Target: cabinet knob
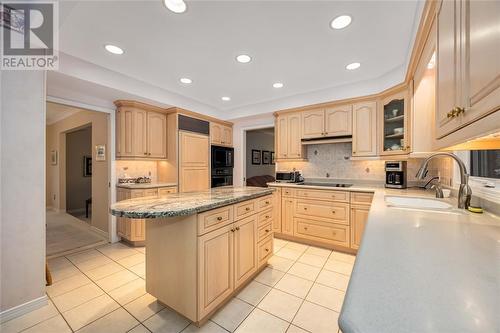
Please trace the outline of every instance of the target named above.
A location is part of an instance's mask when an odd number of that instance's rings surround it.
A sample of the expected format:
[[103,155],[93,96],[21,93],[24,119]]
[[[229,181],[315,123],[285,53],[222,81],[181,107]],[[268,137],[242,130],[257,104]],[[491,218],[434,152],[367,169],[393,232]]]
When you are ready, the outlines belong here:
[[223,218],[220,216],[218,216],[217,219],[219,221],[221,221]]
[[304,230],[308,230],[308,227],[304,227]]
[[250,211],[250,207],[246,207],[245,209],[246,211]]
[[235,232],[235,229],[234,228],[230,230],[231,232]]
[[269,229],[265,229],[266,234],[267,233],[271,231]]
[[144,152],[144,155],[147,155],[147,152]]
[[332,214],[335,214],[337,212],[334,210],[332,210]]
[[270,216],[268,215],[266,215],[265,218],[266,219],[270,218]]
[[304,210],[307,210],[309,208],[305,207],[304,206]]
[[271,203],[269,201],[265,201],[265,205],[266,203],[267,205]]
[[266,250],[264,251],[269,252],[269,249],[267,248],[264,249]]

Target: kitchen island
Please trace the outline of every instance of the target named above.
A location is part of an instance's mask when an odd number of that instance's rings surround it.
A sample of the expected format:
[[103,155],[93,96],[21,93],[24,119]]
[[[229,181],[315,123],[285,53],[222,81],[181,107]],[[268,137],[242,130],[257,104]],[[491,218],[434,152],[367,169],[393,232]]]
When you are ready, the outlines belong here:
[[200,192],[171,194],[160,197],[141,198],[122,201],[111,206],[111,213],[117,217],[139,219],[146,219],[146,290],[158,300],[199,325],[205,321],[238,291],[266,266],[267,261],[273,253],[273,234],[271,226],[273,219],[273,189],[248,187],[237,188],[227,187]]

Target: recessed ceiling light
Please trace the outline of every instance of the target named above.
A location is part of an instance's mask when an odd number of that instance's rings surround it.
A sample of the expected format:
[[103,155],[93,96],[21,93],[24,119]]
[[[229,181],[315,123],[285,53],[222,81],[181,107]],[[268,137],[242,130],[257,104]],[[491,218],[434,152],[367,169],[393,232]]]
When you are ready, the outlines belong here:
[[224,96],[220,98],[224,101],[229,101],[232,99],[230,97]]
[[180,78],[180,82],[184,84],[191,84],[192,82],[192,80],[188,78]]
[[175,13],[181,13],[185,12],[187,8],[186,3],[182,0],[163,0],[163,2],[166,8]]
[[107,44],[106,46],[105,44],[105,49],[109,52],[115,54],[120,55],[124,53],[123,49],[117,46],[109,44]]
[[330,24],[331,28],[336,29],[342,29],[348,26],[352,21],[352,20],[351,16],[347,15],[342,15],[333,19]]
[[276,88],[281,88],[285,85],[284,84],[280,82],[277,82],[273,84],[273,87]]
[[354,70],[360,67],[361,64],[358,62],[353,62],[355,63],[351,63],[346,66],[346,69],[349,70]]
[[238,55],[236,58],[237,61],[241,63],[248,63],[250,62],[252,58],[249,55],[243,54],[242,55]]

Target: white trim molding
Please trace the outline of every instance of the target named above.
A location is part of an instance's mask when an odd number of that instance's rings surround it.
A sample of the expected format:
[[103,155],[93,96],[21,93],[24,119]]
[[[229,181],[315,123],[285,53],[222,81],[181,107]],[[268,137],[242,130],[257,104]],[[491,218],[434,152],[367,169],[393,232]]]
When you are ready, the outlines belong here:
[[43,296],[27,302],[6,310],[0,312],[0,324],[5,322],[23,315],[38,309],[48,304],[48,300],[47,295]]

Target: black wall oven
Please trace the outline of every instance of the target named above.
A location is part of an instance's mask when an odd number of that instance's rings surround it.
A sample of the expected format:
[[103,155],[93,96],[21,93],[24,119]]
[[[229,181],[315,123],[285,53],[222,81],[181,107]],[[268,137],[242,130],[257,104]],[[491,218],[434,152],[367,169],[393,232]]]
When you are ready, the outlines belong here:
[[219,146],[211,146],[211,187],[229,186],[233,185],[233,178],[234,156],[234,148],[223,147]]

